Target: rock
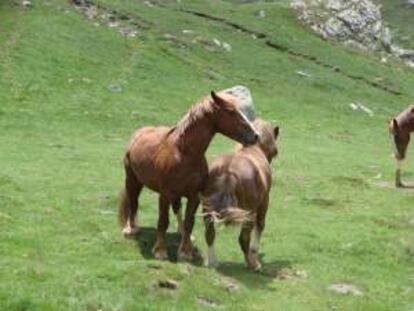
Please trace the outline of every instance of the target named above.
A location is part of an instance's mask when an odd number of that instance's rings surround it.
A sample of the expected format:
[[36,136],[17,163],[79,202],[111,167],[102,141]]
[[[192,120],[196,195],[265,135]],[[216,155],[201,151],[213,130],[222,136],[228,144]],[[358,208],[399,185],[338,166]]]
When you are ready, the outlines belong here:
[[232,48],[230,44],[225,42],[222,43],[222,48],[228,52],[231,52]]
[[363,296],[363,291],[354,285],[347,283],[335,283],[337,284],[333,284],[328,287],[328,290],[333,291],[340,294],[345,295],[350,295],[348,294],[355,296]]
[[265,10],[261,10],[258,12],[258,16],[261,18],[265,18],[266,17],[266,13]]
[[254,121],[256,117],[255,116],[255,109],[253,100],[250,91],[247,87],[242,86],[238,85],[240,86],[236,86],[223,90],[219,91],[222,92],[227,93],[232,95],[238,98],[239,100],[239,108],[245,115],[250,121]]
[[296,72],[299,76],[308,78],[312,76],[310,74],[303,71],[298,71]]
[[112,84],[113,85],[109,85],[108,87],[108,90],[113,93],[119,93],[123,91],[121,90],[123,90],[121,86]]
[[[375,4],[370,0],[294,0],[290,6],[296,11],[298,18],[325,39],[331,38],[351,47],[364,50],[377,51],[384,51],[406,61],[414,62],[414,51],[406,50],[400,47],[394,45],[390,29],[385,26],[381,12],[381,6]],[[410,1],[414,3],[414,0],[408,0]]]
[[234,282],[230,282],[230,280],[226,285],[226,290],[231,293],[233,293],[239,290],[239,286]]
[[197,297],[197,301],[199,304],[211,307],[218,308],[222,308],[223,306],[217,302],[210,299],[209,298]]
[[218,46],[219,47],[221,47],[221,43],[218,39],[214,38],[213,40],[214,44]]
[[183,32],[181,33],[186,34],[193,34],[196,32],[193,30],[188,30],[186,29],[181,31]]
[[27,0],[23,0],[25,1],[22,1],[22,6],[26,8],[31,8],[32,6],[32,2]]
[[356,111],[360,111],[364,112],[370,116],[371,117],[375,116],[374,115],[373,111],[364,105],[360,103],[350,103],[349,106],[350,106],[352,110]]

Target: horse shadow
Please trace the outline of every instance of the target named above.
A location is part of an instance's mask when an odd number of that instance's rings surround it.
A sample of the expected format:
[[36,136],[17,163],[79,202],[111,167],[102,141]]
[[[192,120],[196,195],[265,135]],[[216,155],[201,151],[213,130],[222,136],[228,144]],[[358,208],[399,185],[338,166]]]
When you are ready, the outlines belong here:
[[[157,232],[156,228],[150,227],[140,227],[139,233],[131,237],[136,241],[137,247],[141,254],[145,259],[154,259],[152,252],[153,245],[155,244]],[[168,257],[168,261],[175,263],[179,262],[178,261],[177,254],[178,248],[180,244],[181,239],[181,235],[176,232],[166,232],[166,242]],[[202,266],[202,259],[200,250],[195,246],[193,246],[193,253],[194,259],[191,263],[197,266]]]
[[229,277],[236,280],[240,283],[249,288],[257,288],[261,289],[274,290],[273,288],[269,288],[267,285],[271,283],[280,278],[281,273],[287,269],[292,269],[292,261],[283,259],[277,260],[270,262],[263,261],[264,254],[260,254],[260,260],[263,265],[261,271],[256,272],[248,269],[245,263],[227,262],[221,262],[219,266],[216,269],[217,272],[226,277]]
[[403,190],[414,190],[414,185],[413,183],[407,184],[403,183],[405,184],[399,185],[401,186],[397,187]]
[[[263,264],[263,269],[259,272],[255,272],[247,268],[244,262],[220,262],[218,267],[214,270],[220,275],[233,279],[249,288],[256,288],[274,290],[266,285],[280,278],[280,275],[284,270],[292,268],[292,261],[283,259],[267,262],[263,260],[265,255],[261,252],[260,256],[260,260]],[[135,240],[137,247],[144,259],[153,260],[152,248],[155,242],[157,233],[156,228],[150,227],[141,227],[139,233],[131,237]],[[181,235],[176,232],[166,232],[166,238],[168,261],[174,263],[178,263],[177,252],[181,239]],[[194,254],[195,259],[189,264],[200,267],[203,266],[203,258],[199,249],[194,245]]]

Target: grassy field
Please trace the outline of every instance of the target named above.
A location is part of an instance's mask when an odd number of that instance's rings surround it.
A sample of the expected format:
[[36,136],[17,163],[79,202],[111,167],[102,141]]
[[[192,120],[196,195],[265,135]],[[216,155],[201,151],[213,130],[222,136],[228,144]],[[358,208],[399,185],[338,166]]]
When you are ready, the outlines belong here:
[[[269,3],[263,2],[241,5],[218,0],[167,1],[99,0],[102,12],[116,11],[128,26],[138,31],[134,38],[124,38],[115,24],[108,28],[102,18],[90,20],[63,0],[34,0],[32,8],[24,8],[9,1],[0,1],[0,310],[121,310],[315,310],[414,311],[414,191],[393,189],[393,164],[385,121],[414,100],[414,72],[397,63],[381,64],[376,55],[363,54],[320,39],[300,25],[284,1]],[[221,89],[241,83],[251,88],[259,115],[281,126],[280,157],[272,164],[275,176],[270,209],[261,248],[264,272],[253,273],[246,270],[237,242],[237,230],[218,229],[217,252],[221,266],[215,271],[196,265],[174,262],[178,240],[175,222],[171,223],[168,237],[171,261],[157,262],[150,256],[157,218],[157,195],[145,190],[141,198],[140,221],[142,231],[136,241],[122,238],[116,219],[116,200],[123,181],[122,157],[125,144],[135,128],[150,124],[173,125],[197,99],[214,89]],[[208,158],[231,151],[234,143],[218,135],[208,150]],[[362,296],[342,295],[327,289],[334,283],[351,283],[363,292]],[[198,216],[194,233],[196,245],[204,251],[202,222]],[[177,280],[179,288],[175,290],[160,288],[156,284],[167,279]],[[361,103],[373,111],[374,117],[350,108],[350,103]],[[413,162],[409,160],[404,177],[414,185]],[[231,52],[212,44],[214,39],[230,44]],[[258,17],[259,10],[265,10],[266,18]],[[214,20],[196,11],[221,18]]]
[[402,46],[410,49],[414,49],[414,35],[413,37],[414,25],[413,21],[414,19],[414,6],[408,5],[407,0],[374,0],[379,4],[383,5],[383,12],[385,20],[389,25],[391,27],[393,36],[395,40],[398,44]]

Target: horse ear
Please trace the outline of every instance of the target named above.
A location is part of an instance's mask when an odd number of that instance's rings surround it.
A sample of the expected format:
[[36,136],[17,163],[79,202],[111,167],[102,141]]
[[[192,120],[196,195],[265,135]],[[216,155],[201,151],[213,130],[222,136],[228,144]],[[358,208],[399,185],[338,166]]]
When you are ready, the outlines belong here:
[[275,140],[279,135],[279,128],[277,125],[274,129],[274,134]]
[[215,93],[216,92],[212,90],[211,92],[211,96],[214,102],[215,103],[219,105],[221,104],[223,100]]
[[392,120],[393,126],[394,131],[398,131],[399,128],[397,120],[395,118]]
[[230,104],[224,99],[218,95],[213,91],[211,91],[211,96],[213,100],[213,102],[221,108],[228,109],[226,110],[231,110],[232,108]]

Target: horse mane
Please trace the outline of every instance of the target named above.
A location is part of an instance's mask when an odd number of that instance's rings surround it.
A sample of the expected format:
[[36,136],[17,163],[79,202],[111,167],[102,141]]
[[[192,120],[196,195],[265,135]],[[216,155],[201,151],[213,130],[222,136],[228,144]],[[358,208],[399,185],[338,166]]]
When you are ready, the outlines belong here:
[[197,121],[201,119],[206,115],[213,112],[214,108],[211,97],[204,97],[199,102],[192,106],[183,118],[177,123],[175,127],[172,128],[169,134],[174,133],[178,140],[184,137],[187,133]]
[[401,127],[405,127],[414,128],[414,105],[410,105],[410,106],[400,113],[395,119],[396,119],[399,126]]

